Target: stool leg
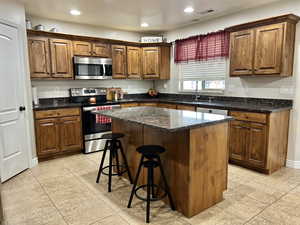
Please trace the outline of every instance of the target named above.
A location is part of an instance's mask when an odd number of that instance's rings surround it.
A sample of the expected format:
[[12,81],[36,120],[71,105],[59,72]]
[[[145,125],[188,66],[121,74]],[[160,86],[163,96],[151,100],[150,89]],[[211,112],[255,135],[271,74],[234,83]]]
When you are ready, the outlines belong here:
[[153,177],[153,168],[148,168],[147,179],[147,198],[146,215],[146,223],[149,223],[150,221],[150,204],[151,192],[150,187],[154,188],[153,187],[153,179],[152,181]]
[[144,161],[144,156],[142,156],[140,162],[136,176],[134,181],[134,185],[133,185],[129,201],[127,207],[128,208],[132,207],[131,206],[131,205],[135,191],[137,184],[140,173],[142,167],[143,159]]
[[120,166],[118,154],[118,149],[119,147],[117,141],[115,144],[115,151],[114,151],[116,159],[116,163],[118,176],[122,175],[121,174],[120,170]]
[[115,147],[115,141],[112,141],[111,144],[110,148],[109,163],[109,175],[108,188],[108,192],[111,192],[111,188],[112,174],[112,162],[113,154]]
[[175,209],[174,203],[172,197],[170,193],[170,191],[165,175],[163,170],[162,165],[160,158],[161,157],[156,158],[158,159],[159,166],[163,180],[163,181],[165,185],[165,189],[167,193],[169,199],[170,205],[172,210],[176,210]]
[[101,161],[99,168],[98,174],[97,176],[96,183],[99,183],[101,172],[102,174],[102,170],[106,154],[108,147],[109,140],[107,140],[105,144],[104,150]]
[[133,181],[129,168],[127,160],[122,146],[121,141],[118,141],[119,146],[124,162],[128,175],[130,183],[131,183],[132,185]]

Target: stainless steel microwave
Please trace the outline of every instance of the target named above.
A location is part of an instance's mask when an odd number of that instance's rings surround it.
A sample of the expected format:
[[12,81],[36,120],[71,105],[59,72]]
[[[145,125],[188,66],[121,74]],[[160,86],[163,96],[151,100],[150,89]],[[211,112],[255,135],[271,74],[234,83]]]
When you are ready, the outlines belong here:
[[74,64],[74,71],[75,79],[89,79],[93,80],[104,79],[112,79],[112,59],[110,58],[104,58],[88,57],[84,57],[74,56],[73,60]]

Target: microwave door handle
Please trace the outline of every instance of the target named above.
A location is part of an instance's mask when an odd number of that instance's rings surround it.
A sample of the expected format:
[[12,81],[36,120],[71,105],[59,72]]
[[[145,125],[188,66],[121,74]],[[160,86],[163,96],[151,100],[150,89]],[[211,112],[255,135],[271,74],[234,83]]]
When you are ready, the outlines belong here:
[[101,75],[106,76],[106,69],[105,64],[102,64],[103,70],[103,74]]

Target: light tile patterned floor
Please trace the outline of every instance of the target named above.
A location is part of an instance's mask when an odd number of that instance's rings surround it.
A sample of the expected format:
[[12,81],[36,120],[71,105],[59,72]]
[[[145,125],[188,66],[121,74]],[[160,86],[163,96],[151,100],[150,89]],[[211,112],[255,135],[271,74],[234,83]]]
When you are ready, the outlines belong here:
[[[86,155],[81,154],[40,163],[37,167],[26,171],[3,184],[2,192],[6,225],[130,225],[145,224],[145,204],[135,199],[132,210],[126,208],[131,186],[125,180],[114,177],[113,182],[113,193],[107,193],[107,179],[105,175],[100,185],[95,183],[98,166],[101,153]],[[188,219],[177,212],[172,211],[161,202],[155,202],[151,209],[151,224],[178,225],[203,224],[224,225],[238,225],[242,224],[253,225],[258,224],[271,225],[300,225],[300,170],[285,168],[269,176],[231,165],[229,169],[229,180],[228,189],[224,194],[224,201],[192,218]]]

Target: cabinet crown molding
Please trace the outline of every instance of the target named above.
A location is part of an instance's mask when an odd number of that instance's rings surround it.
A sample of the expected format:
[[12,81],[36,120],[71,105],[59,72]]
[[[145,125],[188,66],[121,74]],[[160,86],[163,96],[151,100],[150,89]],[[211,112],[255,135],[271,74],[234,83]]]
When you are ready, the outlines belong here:
[[229,27],[224,30],[231,32],[233,32],[248,29],[266,25],[274,24],[284,22],[288,22],[294,24],[298,23],[298,22],[300,19],[300,17],[296,15],[292,14],[285,14],[287,15],[276,16],[278,17],[273,17],[265,19],[255,21],[247,23],[237,25]]

